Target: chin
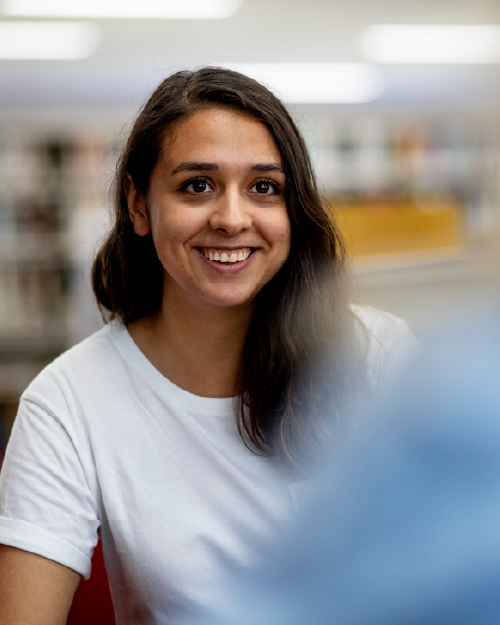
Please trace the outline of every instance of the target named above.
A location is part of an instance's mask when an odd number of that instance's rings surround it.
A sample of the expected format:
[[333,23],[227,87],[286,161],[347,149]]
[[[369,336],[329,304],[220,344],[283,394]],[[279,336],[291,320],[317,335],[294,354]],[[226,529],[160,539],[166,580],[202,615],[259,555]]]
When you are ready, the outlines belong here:
[[204,293],[203,295],[206,302],[214,306],[224,307],[225,308],[238,307],[252,304],[255,299],[256,292],[247,290],[233,289],[221,289],[216,291],[212,291],[208,293]]

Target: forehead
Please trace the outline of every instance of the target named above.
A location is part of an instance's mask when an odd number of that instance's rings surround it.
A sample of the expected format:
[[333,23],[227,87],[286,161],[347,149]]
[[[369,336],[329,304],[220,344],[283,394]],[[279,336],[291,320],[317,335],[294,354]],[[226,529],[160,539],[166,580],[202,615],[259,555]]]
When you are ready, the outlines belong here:
[[234,109],[214,107],[196,112],[180,122],[171,133],[165,137],[160,158],[165,161],[240,162],[244,163],[265,162],[272,161],[281,164],[282,159],[277,146],[271,134],[265,125],[250,115]]

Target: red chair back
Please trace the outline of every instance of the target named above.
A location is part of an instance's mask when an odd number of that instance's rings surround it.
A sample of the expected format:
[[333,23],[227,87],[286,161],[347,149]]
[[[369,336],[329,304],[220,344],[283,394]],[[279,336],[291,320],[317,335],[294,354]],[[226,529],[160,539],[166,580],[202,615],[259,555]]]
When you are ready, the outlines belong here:
[[82,579],[77,589],[67,621],[67,625],[116,625],[114,610],[111,597],[108,579],[103,558],[101,542],[99,542],[94,552],[92,560],[92,571],[91,576],[88,581]]

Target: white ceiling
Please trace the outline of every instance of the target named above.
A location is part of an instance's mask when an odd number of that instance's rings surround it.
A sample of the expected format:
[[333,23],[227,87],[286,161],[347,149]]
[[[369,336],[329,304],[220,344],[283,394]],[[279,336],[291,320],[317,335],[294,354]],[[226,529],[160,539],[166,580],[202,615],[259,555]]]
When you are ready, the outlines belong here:
[[[379,23],[500,24],[500,0],[243,0],[242,8],[232,17],[222,20],[93,20],[102,31],[102,44],[93,56],[85,60],[47,61],[0,61],[0,110],[16,109],[37,110],[66,107],[92,108],[112,107],[135,108],[163,77],[175,69],[232,61],[364,61],[355,42],[363,26]],[[500,108],[500,65],[480,66],[384,66],[387,88],[381,99],[375,103],[359,105],[364,107],[405,106],[429,106],[473,108]]]

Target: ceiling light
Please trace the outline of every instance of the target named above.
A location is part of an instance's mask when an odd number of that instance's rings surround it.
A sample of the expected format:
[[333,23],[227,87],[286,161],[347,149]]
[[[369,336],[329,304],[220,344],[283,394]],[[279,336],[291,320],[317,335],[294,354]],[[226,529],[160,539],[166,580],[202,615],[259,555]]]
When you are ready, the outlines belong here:
[[234,14],[241,4],[241,0],[3,0],[3,11],[4,15],[21,16],[119,18],[174,18],[191,19],[224,18]]
[[99,42],[99,30],[95,25],[81,22],[21,22],[5,21],[0,23],[0,59],[79,59],[89,57],[96,49]]
[[500,63],[500,26],[492,25],[374,25],[367,28],[362,32],[359,42],[361,50],[370,61],[386,63]]
[[230,63],[223,66],[238,71],[258,80],[267,86],[286,102],[305,103],[345,103],[368,102],[376,99],[382,94],[384,86],[383,76],[379,69],[368,64],[352,63]]

